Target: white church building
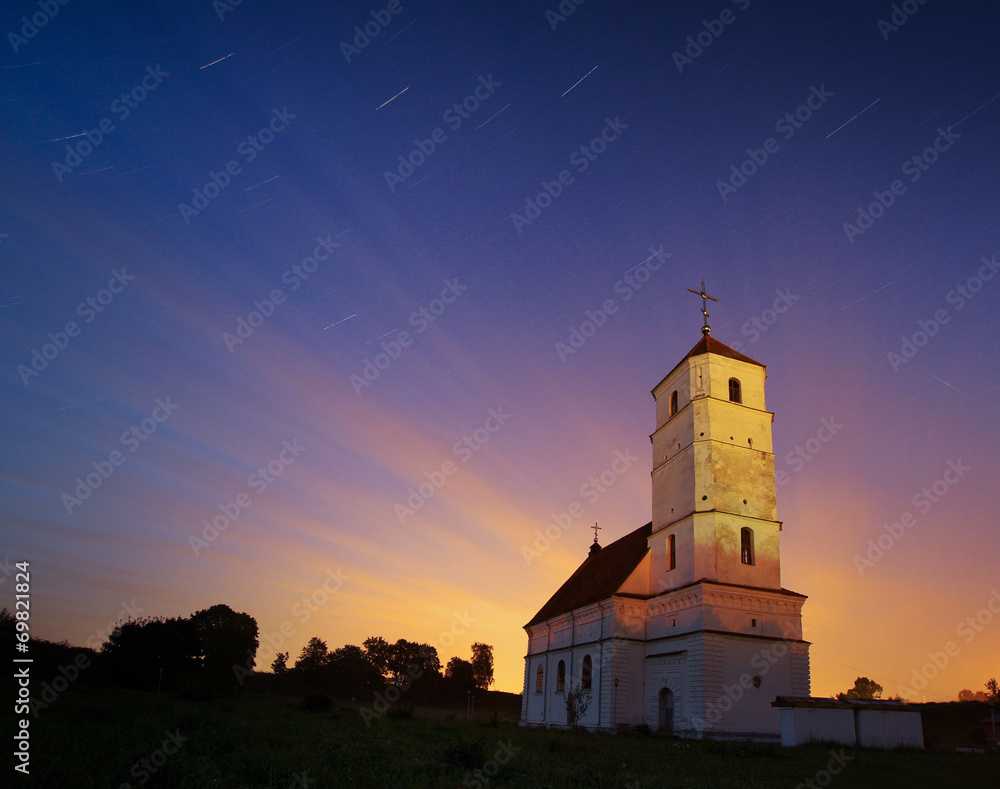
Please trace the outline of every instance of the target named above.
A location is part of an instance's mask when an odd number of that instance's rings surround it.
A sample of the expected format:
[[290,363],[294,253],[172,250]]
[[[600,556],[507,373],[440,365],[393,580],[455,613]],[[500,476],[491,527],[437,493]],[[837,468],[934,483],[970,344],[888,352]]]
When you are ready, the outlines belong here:
[[523,725],[567,726],[567,694],[582,701],[578,726],[615,731],[644,724],[655,730],[686,736],[780,740],[781,720],[775,697],[801,697],[810,695],[809,643],[802,639],[801,610],[807,597],[781,587],[779,545],[782,524],[778,521],[771,427],[774,415],[765,406],[765,366],[712,338],[706,317],[702,338],[653,390],[657,428],[652,434],[652,521],[603,547],[595,540],[585,561],[525,626],[528,637],[521,719]]

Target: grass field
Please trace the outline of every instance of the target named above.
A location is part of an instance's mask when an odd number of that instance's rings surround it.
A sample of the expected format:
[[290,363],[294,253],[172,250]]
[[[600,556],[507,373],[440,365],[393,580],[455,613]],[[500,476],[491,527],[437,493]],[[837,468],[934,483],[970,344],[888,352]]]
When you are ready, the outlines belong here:
[[145,693],[94,688],[71,688],[32,722],[31,777],[8,785],[69,789],[144,787],[199,789],[366,787],[571,787],[767,789],[782,787],[945,787],[952,789],[1000,786],[1000,757],[937,752],[844,750],[841,765],[831,756],[842,748],[819,745],[790,749],[769,745],[676,740],[638,734],[615,736],[582,732],[529,729],[501,721],[511,710],[500,710],[492,724],[487,703],[472,722],[465,721],[465,711],[415,710],[412,717],[386,716],[368,728],[356,709],[340,705],[328,712],[308,712],[294,699],[258,697],[229,701],[193,702]]

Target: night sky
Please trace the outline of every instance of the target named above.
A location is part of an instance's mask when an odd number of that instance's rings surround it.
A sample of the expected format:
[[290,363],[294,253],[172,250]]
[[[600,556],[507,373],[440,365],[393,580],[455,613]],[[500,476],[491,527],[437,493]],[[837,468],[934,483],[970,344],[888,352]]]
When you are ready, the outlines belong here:
[[[585,557],[597,520],[604,545],[649,521],[653,387],[700,338],[702,279],[711,295],[712,336],[767,365],[782,532],[782,586],[810,596],[803,613],[816,696],[845,690],[862,674],[911,699],[947,700],[997,674],[1000,637],[998,494],[1000,109],[996,3],[890,2],[486,3],[53,2],[4,4],[0,152],[0,421],[1,560],[32,562],[33,635],[97,647],[120,616],[179,616],[222,602],[256,617],[263,632],[258,667],[320,635],[333,648],[374,635],[433,643],[444,662],[479,640],[495,645],[497,689],[521,692],[526,623]],[[3,575],[3,605],[12,605],[13,576]]]

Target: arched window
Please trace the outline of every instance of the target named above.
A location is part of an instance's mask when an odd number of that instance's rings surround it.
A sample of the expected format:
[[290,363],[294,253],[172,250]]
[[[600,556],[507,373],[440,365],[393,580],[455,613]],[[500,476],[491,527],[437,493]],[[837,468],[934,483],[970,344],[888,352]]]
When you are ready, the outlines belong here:
[[561,692],[565,690],[565,662],[560,660],[558,664],[557,669],[556,692]]
[[741,529],[741,560],[743,564],[750,565],[755,565],[754,554],[754,544],[753,531],[749,528],[745,527]]
[[672,534],[667,537],[666,552],[666,570],[669,571],[676,568],[676,556],[675,535]]
[[582,662],[581,677],[581,689],[588,690],[592,688],[592,659],[590,655],[585,655]]
[[729,400],[736,403],[742,403],[741,390],[741,385],[739,380],[735,378],[729,378]]
[[677,413],[678,409],[678,393],[675,389],[670,396],[669,407],[669,416],[671,417]]
[[535,693],[542,693],[544,686],[544,670],[542,665],[538,665],[536,673],[536,682]]

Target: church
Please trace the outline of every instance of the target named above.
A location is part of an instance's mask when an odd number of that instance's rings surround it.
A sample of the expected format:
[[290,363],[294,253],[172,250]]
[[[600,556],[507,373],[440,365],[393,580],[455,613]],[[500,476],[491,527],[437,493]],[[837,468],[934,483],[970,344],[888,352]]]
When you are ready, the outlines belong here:
[[591,729],[620,731],[640,725],[679,736],[779,740],[781,729],[779,710],[772,706],[777,697],[801,697],[810,695],[809,643],[802,639],[801,609],[807,597],[781,587],[779,545],[782,524],[777,520],[775,474],[771,430],[773,415],[765,406],[765,366],[711,337],[705,289],[702,285],[704,323],[701,339],[654,388],[656,428],[652,435],[652,521],[603,547],[596,537],[584,562],[524,626],[528,636],[521,718],[522,725],[563,726],[573,723]]

